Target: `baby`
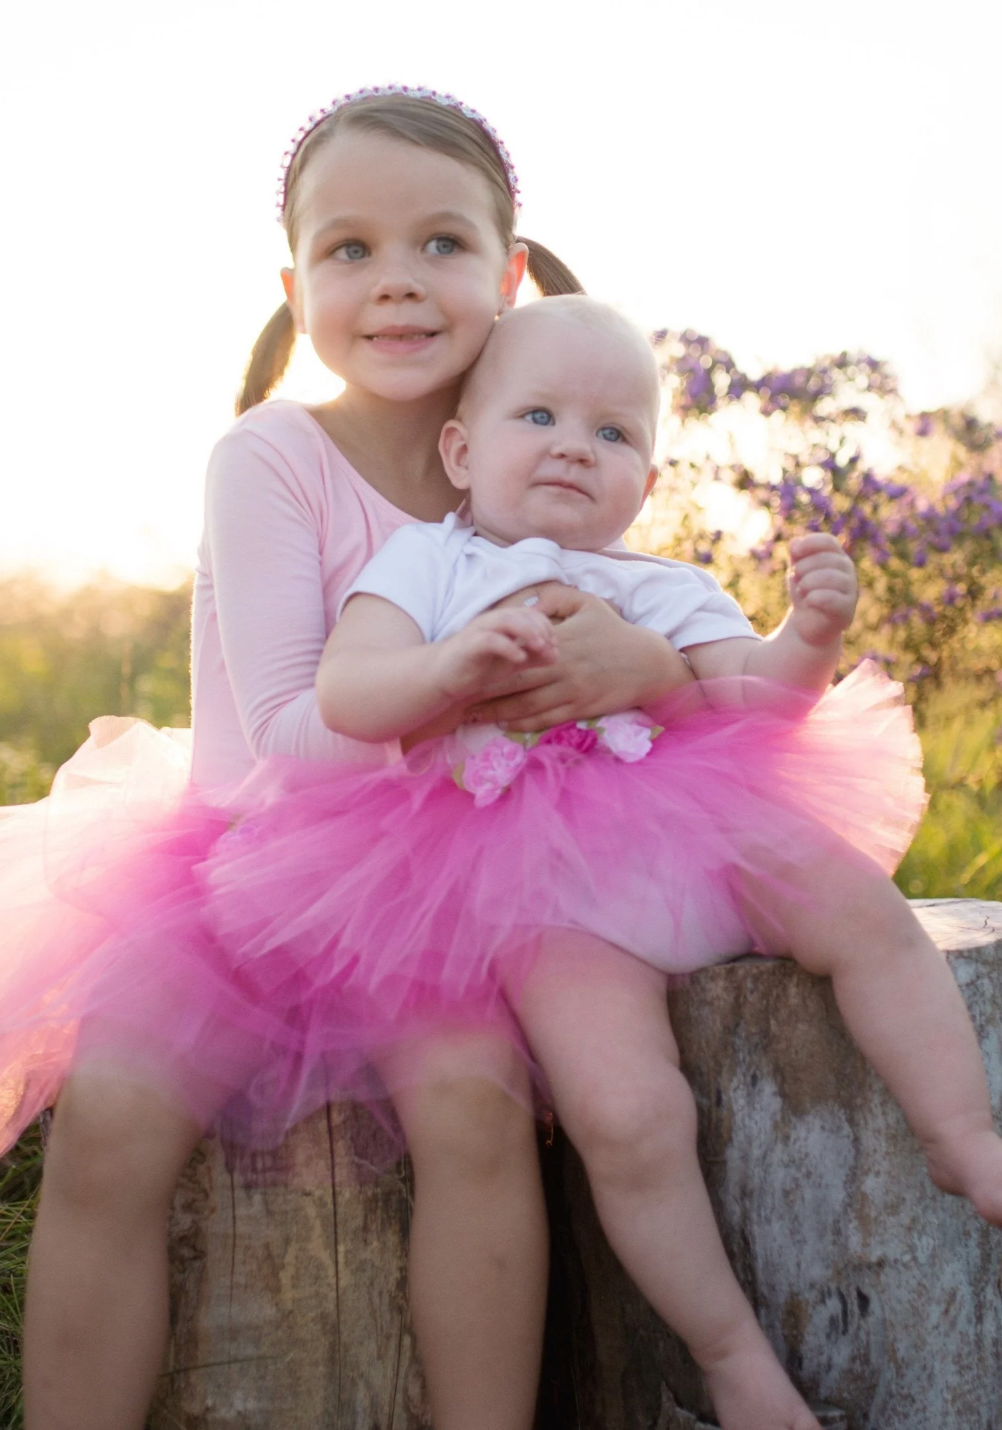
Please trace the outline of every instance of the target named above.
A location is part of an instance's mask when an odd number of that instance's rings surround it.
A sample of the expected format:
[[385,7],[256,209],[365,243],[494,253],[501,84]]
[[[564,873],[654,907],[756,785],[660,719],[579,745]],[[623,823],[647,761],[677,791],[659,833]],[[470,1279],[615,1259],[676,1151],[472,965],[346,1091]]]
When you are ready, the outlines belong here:
[[[791,607],[778,629],[762,640],[709,573],[687,564],[634,555],[617,544],[653,486],[659,383],[650,345],[615,312],[584,297],[543,299],[500,318],[439,446],[449,479],[468,497],[463,514],[397,531],[349,589],[316,679],[321,714],[331,728],[366,741],[401,738],[516,673],[556,659],[550,623],[533,605],[541,583],[559,581],[612,602],[626,620],[660,632],[687,656],[699,685],[653,713],[613,712],[533,736],[468,725],[376,773],[329,769],[292,791],[270,830],[261,820],[234,887],[259,889],[252,921],[258,944],[283,839],[301,877],[292,935],[304,959],[322,956],[345,999],[400,1009],[430,998],[447,1018],[466,1006],[474,1023],[501,997],[513,1008],[560,1117],[583,1156],[610,1241],[654,1306],[691,1346],[727,1430],[804,1430],[815,1423],[780,1371],[725,1261],[697,1166],[691,1099],[678,1072],[664,998],[666,977],[757,946],[830,978],[848,1030],[902,1105],[939,1187],[969,1197],[985,1218],[1002,1224],[1002,1161],[976,1038],[951,972],[888,877],[924,805],[907,711],[888,709],[891,683],[869,668],[827,693],[857,597],[853,566],[833,536],[813,533],[792,543]],[[637,1144],[635,1175],[629,1176],[628,1127]],[[657,1123],[675,1116],[675,1130],[661,1137]]]

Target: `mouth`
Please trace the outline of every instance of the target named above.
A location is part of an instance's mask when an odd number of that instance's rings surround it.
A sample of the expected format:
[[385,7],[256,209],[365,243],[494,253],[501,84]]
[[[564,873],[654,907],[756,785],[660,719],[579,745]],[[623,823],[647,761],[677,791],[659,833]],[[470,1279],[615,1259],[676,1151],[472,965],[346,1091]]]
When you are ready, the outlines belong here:
[[537,486],[553,489],[564,492],[573,493],[590,500],[590,494],[581,486],[571,481],[558,478],[551,478],[536,483]]
[[391,325],[372,333],[363,334],[365,341],[383,351],[413,351],[427,345],[438,336],[440,331],[411,325]]

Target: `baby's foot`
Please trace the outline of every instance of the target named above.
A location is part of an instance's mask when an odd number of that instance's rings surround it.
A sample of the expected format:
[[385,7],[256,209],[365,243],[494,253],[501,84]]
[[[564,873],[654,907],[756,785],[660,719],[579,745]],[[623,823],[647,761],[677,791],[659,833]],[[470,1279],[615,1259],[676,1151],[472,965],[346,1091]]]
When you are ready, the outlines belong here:
[[761,1333],[727,1352],[711,1364],[703,1364],[704,1377],[722,1430],[821,1430],[819,1423],[788,1379],[765,1337]]
[[979,1130],[966,1132],[940,1141],[926,1148],[927,1165],[931,1179],[942,1191],[968,1198],[983,1218],[993,1225],[1002,1226],[1002,1139],[993,1130]]

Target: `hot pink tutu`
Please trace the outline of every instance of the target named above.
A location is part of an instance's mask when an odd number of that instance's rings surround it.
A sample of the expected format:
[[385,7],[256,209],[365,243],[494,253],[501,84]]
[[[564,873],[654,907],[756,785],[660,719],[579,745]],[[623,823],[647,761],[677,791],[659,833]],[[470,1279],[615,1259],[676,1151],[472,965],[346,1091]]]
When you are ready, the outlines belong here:
[[819,700],[759,681],[724,681],[678,693],[661,717],[666,726],[643,757],[618,758],[584,734],[553,738],[521,753],[505,793],[478,801],[457,783],[447,742],[421,747],[399,765],[370,772],[277,759],[262,764],[235,801],[242,814],[200,870],[213,929],[242,984],[276,1012],[300,1019],[305,1067],[319,1066],[338,1096],[370,1096],[381,1052],[408,1037],[451,1020],[505,1026],[518,1038],[511,1013],[545,930],[572,930],[598,936],[669,972],[684,973],[751,948],[743,891],[792,885],[790,873],[834,856],[873,861],[888,874],[899,861],[925,806],[920,747],[898,687],[868,664]]
[[918,743],[897,687],[866,666],[812,706],[807,696],[754,682],[716,682],[707,707],[693,688],[679,693],[661,715],[667,728],[633,764],[571,729],[517,755],[521,767],[505,792],[459,789],[445,742],[422,747],[399,765],[371,770],[282,759],[265,762],[239,789],[203,796],[187,786],[188,754],[175,737],[136,722],[96,722],[94,736],[58,774],[50,799],[0,813],[0,1149],[52,1100],[68,1070],[85,1058],[108,1059],[181,1098],[205,1126],[220,1116],[227,1136],[252,1145],[273,1144],[299,1119],[329,1100],[358,1097],[377,1109],[390,1091],[386,1054],[442,1028],[489,1029],[514,1045],[532,1066],[513,1011],[545,930],[577,930],[602,937],[671,972],[685,972],[751,947],[740,888],[755,880],[774,882],[842,840],[844,857],[868,858],[889,872],[903,853],[924,806]]

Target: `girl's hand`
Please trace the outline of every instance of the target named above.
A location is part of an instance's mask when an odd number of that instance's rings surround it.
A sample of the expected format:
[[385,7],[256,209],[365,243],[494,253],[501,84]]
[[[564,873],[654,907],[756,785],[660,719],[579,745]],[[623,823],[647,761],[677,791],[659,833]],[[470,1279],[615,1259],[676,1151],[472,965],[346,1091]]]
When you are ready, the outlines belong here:
[[513,731],[535,731],[572,720],[585,719],[637,706],[650,710],[670,691],[694,680],[687,664],[663,636],[625,622],[608,602],[557,582],[545,584],[510,598],[523,606],[526,598],[539,598],[531,609],[555,622],[556,663],[524,669],[499,685],[495,698],[479,702],[466,712],[466,718],[487,722],[503,721]]
[[853,564],[836,538],[828,534],[816,533],[794,539],[790,544],[791,568],[788,579],[792,609],[789,619],[801,640],[812,646],[824,646],[837,639],[852,622],[857,598],[857,582]]
[[468,698],[500,682],[510,681],[513,670],[546,668],[558,659],[553,629],[547,617],[535,609],[503,607],[485,612],[456,634],[436,644],[437,676],[444,694],[456,702]]

